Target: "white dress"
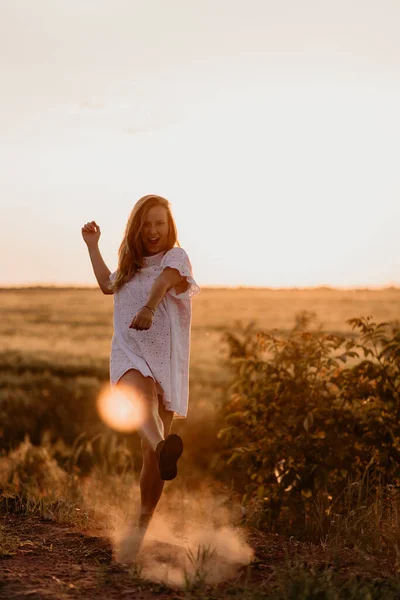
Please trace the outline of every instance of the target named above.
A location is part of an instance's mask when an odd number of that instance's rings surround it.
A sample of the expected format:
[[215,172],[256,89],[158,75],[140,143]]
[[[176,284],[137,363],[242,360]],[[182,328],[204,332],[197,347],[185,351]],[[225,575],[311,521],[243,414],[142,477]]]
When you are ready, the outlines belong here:
[[[163,402],[167,410],[174,411],[174,418],[186,418],[188,406],[188,389],[191,315],[191,300],[200,290],[193,277],[191,264],[187,254],[182,248],[175,247],[167,252],[162,252],[144,259],[143,267],[130,281],[126,282],[118,292],[114,294],[114,332],[111,345],[110,368],[110,379],[111,387],[115,386],[124,373],[131,369],[137,369],[146,377],[152,377],[156,384],[158,393],[162,395]],[[167,292],[155,312],[152,325],[148,330],[140,331],[128,328],[134,316],[147,302],[152,284],[166,266],[174,268],[188,281],[189,285],[185,292],[177,294],[174,288]],[[110,275],[110,281],[116,276],[115,272]]]

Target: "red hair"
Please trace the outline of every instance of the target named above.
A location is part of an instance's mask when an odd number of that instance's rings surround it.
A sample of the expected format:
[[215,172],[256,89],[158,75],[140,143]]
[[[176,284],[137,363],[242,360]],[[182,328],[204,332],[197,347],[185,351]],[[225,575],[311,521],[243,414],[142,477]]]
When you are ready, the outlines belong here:
[[177,237],[177,228],[171,211],[171,207],[168,200],[158,195],[146,195],[138,200],[130,213],[123,238],[119,248],[118,257],[118,267],[116,276],[110,287],[114,293],[116,292],[142,268],[143,264],[143,246],[141,233],[147,212],[151,207],[158,205],[162,206],[167,209],[168,226],[167,251],[179,244]]

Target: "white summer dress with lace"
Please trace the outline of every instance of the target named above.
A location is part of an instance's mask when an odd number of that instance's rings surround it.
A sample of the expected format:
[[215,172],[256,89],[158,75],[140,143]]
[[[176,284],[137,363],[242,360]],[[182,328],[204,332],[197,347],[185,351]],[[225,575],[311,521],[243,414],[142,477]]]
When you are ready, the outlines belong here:
[[[156,384],[158,393],[162,395],[163,403],[167,410],[174,411],[174,418],[186,418],[188,407],[188,389],[191,315],[191,300],[200,290],[193,277],[191,264],[187,254],[182,248],[175,247],[170,250],[145,258],[142,269],[137,273],[114,294],[114,332],[111,345],[110,368],[110,379],[111,387],[115,386],[124,373],[131,369],[137,369],[146,377],[152,377]],[[151,327],[147,330],[140,331],[128,328],[134,316],[147,302],[152,284],[166,267],[176,268],[189,284],[186,291],[178,294],[173,288],[167,292],[156,310]],[[115,272],[110,275],[110,281],[116,276]]]

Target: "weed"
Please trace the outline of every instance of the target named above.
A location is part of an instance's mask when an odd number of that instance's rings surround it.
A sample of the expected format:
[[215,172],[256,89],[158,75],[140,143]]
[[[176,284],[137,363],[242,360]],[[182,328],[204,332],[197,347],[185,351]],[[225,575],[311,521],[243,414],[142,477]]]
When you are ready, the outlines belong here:
[[210,562],[215,554],[215,550],[208,546],[200,544],[195,552],[189,548],[186,553],[190,568],[184,567],[184,572],[185,588],[186,592],[195,591],[204,591],[210,566]]

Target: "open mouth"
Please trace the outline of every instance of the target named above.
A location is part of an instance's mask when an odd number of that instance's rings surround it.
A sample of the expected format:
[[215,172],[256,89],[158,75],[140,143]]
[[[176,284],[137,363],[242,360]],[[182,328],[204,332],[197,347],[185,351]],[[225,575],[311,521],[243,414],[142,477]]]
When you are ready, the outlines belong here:
[[149,238],[149,240],[148,240],[150,245],[153,246],[157,245],[157,242],[158,244],[160,238]]

